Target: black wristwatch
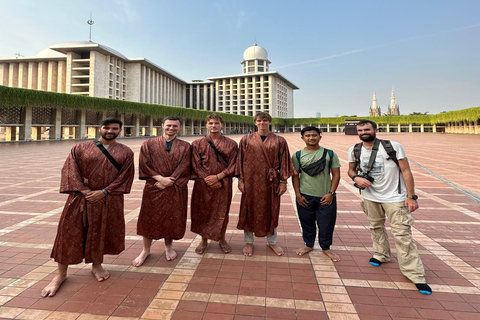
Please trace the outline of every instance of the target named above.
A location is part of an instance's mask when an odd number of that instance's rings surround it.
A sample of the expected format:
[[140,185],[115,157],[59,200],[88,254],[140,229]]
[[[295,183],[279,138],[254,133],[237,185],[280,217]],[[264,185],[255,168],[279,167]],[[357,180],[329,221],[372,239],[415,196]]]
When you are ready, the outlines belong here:
[[414,199],[412,200],[417,200],[418,198],[418,196],[414,194],[412,195],[407,195],[407,198]]
[[336,192],[334,190],[333,192],[331,191],[327,192],[333,196],[336,196]]

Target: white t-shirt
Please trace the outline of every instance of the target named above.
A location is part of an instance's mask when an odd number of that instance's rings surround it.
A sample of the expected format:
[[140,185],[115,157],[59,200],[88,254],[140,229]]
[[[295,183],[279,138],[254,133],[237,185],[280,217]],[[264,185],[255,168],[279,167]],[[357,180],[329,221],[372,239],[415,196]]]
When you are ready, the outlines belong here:
[[[407,194],[403,177],[400,173],[399,168],[393,160],[386,160],[389,157],[382,144],[380,143],[374,165],[369,175],[375,179],[371,186],[361,191],[363,198],[372,201],[384,203],[401,202],[405,200]],[[363,172],[366,172],[372,150],[367,150],[362,146],[360,158],[360,166]],[[398,160],[405,158],[406,154],[404,149],[398,142],[390,141],[393,147],[396,152],[396,156]],[[355,162],[353,146],[348,150],[348,162]],[[398,188],[399,178],[401,185],[401,193],[398,193]]]

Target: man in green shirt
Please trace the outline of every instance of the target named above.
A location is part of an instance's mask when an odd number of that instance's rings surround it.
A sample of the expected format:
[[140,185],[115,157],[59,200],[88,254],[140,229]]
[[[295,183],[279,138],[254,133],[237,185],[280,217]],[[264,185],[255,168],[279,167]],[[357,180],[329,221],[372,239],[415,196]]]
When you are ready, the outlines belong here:
[[309,126],[301,130],[302,139],[307,146],[292,156],[293,163],[297,172],[292,178],[293,186],[295,190],[298,214],[302,229],[302,235],[306,246],[296,250],[297,255],[302,255],[309,252],[313,249],[316,236],[316,223],[318,226],[318,233],[319,243],[324,253],[333,261],[340,261],[339,256],[330,250],[332,242],[337,213],[336,192],[340,178],[340,163],[337,154],[320,146],[319,143],[322,137],[320,129]]

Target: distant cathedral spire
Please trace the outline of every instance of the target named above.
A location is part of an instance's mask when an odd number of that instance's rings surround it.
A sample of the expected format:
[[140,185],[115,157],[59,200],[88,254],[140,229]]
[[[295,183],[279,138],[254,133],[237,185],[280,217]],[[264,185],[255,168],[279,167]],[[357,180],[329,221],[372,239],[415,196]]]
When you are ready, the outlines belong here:
[[374,91],[373,95],[372,104],[369,110],[369,116],[373,117],[377,116],[381,116],[381,110],[377,103],[376,91],[375,93]]
[[396,102],[394,88],[392,87],[391,97],[390,100],[390,104],[388,107],[387,115],[400,115],[399,109],[399,105],[396,104]]

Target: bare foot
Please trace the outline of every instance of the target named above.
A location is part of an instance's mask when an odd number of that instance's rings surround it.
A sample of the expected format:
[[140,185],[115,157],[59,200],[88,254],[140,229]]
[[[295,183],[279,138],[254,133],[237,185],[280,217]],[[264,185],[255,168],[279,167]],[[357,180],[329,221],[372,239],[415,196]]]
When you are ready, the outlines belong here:
[[208,246],[208,240],[206,241],[205,242],[202,238],[202,240],[195,250],[196,253],[201,255],[202,254],[205,252]]
[[64,275],[57,274],[51,282],[42,290],[41,295],[43,297],[53,297],[56,293],[59,288],[66,278],[66,274]]
[[220,240],[219,243],[219,245],[222,251],[226,254],[231,252],[232,250],[231,246],[224,240]]
[[142,265],[150,254],[149,250],[148,252],[144,250],[143,249],[139,256],[132,261],[132,265],[136,267],[138,267]]
[[245,256],[252,256],[253,254],[253,244],[246,243],[246,244],[242,251]]
[[340,257],[335,253],[330,250],[323,250],[323,253],[329,257],[332,261],[336,262],[340,261]]
[[92,265],[92,272],[98,281],[101,282],[108,279],[110,275],[108,271],[104,269],[102,265],[100,264],[98,265]]
[[313,248],[306,246],[303,247],[296,250],[295,251],[297,255],[301,256],[313,250]]
[[167,261],[171,261],[177,258],[177,254],[173,249],[171,246],[166,246],[165,251],[165,256]]
[[268,248],[269,247],[273,250],[275,254],[279,256],[283,256],[284,255],[284,251],[283,248],[282,248],[276,244],[267,244]]

